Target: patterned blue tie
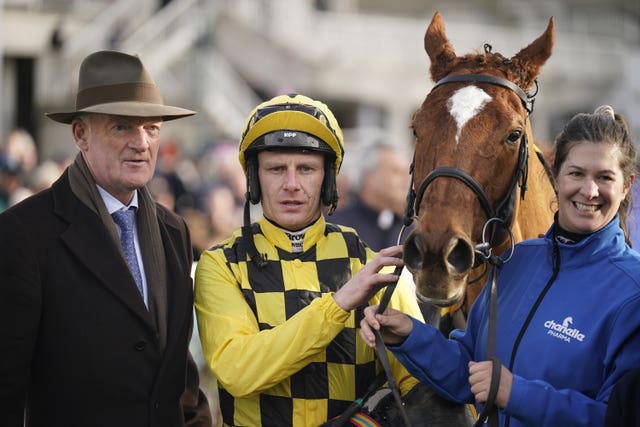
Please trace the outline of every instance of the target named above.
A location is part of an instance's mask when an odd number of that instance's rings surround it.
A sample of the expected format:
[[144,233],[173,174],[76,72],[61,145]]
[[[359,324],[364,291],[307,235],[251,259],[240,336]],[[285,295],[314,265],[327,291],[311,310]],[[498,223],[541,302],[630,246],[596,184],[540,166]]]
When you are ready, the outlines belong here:
[[120,237],[123,250],[127,263],[139,290],[140,294],[144,296],[143,291],[142,278],[137,259],[134,244],[134,231],[135,211],[133,207],[125,210],[119,210],[113,213],[112,216],[120,231]]

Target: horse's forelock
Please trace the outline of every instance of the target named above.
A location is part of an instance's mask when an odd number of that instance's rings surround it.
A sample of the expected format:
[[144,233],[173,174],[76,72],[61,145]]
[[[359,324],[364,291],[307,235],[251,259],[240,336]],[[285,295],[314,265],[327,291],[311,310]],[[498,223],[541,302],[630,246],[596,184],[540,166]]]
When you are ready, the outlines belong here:
[[484,53],[479,53],[469,53],[456,59],[455,64],[449,71],[449,74],[489,74],[508,79],[513,76],[512,64],[512,60],[506,58],[498,52]]

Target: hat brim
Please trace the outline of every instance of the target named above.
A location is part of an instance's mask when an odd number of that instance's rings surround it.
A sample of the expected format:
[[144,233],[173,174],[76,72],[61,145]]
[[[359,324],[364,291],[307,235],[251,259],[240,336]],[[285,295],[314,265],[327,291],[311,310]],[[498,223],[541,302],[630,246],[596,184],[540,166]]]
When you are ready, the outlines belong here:
[[70,124],[76,116],[85,113],[92,113],[116,115],[136,117],[161,117],[163,121],[168,121],[190,116],[197,112],[182,108],[164,105],[139,102],[125,101],[127,102],[117,102],[94,105],[83,109],[70,112],[44,113],[47,117],[55,121],[66,124]]

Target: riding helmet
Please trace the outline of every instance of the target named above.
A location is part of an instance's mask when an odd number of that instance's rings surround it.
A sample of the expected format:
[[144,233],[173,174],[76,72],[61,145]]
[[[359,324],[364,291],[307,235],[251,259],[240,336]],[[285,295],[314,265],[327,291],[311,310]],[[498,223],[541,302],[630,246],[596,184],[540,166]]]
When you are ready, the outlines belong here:
[[257,204],[261,197],[258,176],[257,153],[265,150],[276,151],[299,150],[305,152],[319,152],[325,154],[325,174],[321,197],[322,203],[335,209],[338,199],[336,180],[344,154],[343,134],[331,110],[323,103],[299,94],[277,96],[259,105],[250,113],[241,136],[239,150],[239,160],[247,178],[247,197],[253,204]]

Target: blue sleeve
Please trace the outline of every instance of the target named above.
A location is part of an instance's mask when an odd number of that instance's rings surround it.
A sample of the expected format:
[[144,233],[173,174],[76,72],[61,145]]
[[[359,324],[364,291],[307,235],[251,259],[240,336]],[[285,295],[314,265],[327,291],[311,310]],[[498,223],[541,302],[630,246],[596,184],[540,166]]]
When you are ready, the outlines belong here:
[[413,318],[414,329],[401,345],[389,347],[398,360],[405,366],[410,373],[421,381],[428,384],[444,397],[459,403],[468,403],[473,401],[473,396],[470,390],[468,379],[468,363],[471,359],[471,341],[469,335],[460,331],[459,339],[446,339],[440,331]]
[[477,343],[478,331],[486,326],[487,315],[483,301],[488,297],[489,286],[484,286],[472,307],[469,313],[466,330],[455,329],[451,332],[449,340],[436,328],[414,320],[414,329],[401,346],[388,347],[413,376],[428,384],[442,396],[450,400],[461,403],[471,403],[476,401],[470,389],[468,367],[469,360],[478,361],[478,351],[483,352],[486,348],[486,343]]
[[[588,426],[603,425],[606,408],[606,402],[595,400],[573,389],[556,389],[549,383],[539,380],[528,380],[514,374],[511,394],[507,405],[502,412],[513,417],[525,425],[533,425],[542,427],[563,426]],[[581,375],[577,371],[575,375]]]

